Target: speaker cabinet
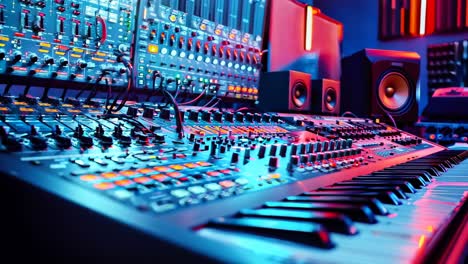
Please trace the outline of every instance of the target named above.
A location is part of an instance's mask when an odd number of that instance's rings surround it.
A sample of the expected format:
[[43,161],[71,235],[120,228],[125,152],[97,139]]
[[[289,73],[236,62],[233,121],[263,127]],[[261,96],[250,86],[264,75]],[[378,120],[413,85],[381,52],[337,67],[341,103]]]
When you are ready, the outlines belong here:
[[340,87],[340,82],[335,80],[327,79],[322,79],[318,80],[312,80],[312,102],[311,104],[312,112],[316,114],[337,115],[340,113],[341,94]]
[[286,112],[284,111],[301,112],[305,112],[310,111],[311,93],[311,78],[310,74],[294,71],[282,71],[280,72],[267,72],[262,74],[260,78],[259,95],[259,99],[258,107],[265,111]]
[[341,80],[342,90],[342,111],[350,111],[359,116],[373,116],[388,120],[390,114],[397,122],[406,123],[411,123],[417,121],[418,117],[418,105],[416,96],[416,92],[420,69],[420,56],[414,52],[368,49],[364,49],[342,60],[342,68],[343,72]]

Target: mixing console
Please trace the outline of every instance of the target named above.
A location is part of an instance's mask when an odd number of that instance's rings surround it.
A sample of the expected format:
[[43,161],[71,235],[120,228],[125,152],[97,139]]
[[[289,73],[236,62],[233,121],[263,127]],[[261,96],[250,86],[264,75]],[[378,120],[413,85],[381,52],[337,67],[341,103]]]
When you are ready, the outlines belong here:
[[125,64],[121,62],[130,60],[135,17],[135,7],[132,0],[123,0],[113,1],[109,0],[69,1],[62,0],[48,1],[31,1],[5,0],[0,2],[0,71],[5,81],[15,77],[15,81],[31,82],[31,78],[42,80],[44,85],[52,80],[85,83],[96,81],[101,74],[112,76],[113,85],[122,86],[127,85],[129,73]]
[[[1,163],[10,165],[1,167],[4,181],[12,176],[40,189],[44,189],[68,200],[136,228],[146,230],[162,243],[177,243],[183,248],[216,258],[221,257],[192,244],[199,240],[205,246],[233,235],[218,231],[223,229],[245,230],[302,243],[304,238],[287,233],[284,220],[274,223],[263,218],[291,219],[305,216],[288,212],[289,216],[283,215],[286,211],[303,209],[317,211],[315,222],[320,222],[319,211],[332,211],[339,218],[323,223],[329,231],[352,235],[358,232],[352,225],[340,221],[341,214],[349,216],[351,220],[370,224],[378,222],[371,212],[386,217],[388,209],[380,208],[378,201],[395,207],[424,184],[429,184],[434,170],[422,163],[436,158],[423,158],[444,148],[384,124],[365,119],[328,117],[293,114],[242,112],[196,107],[181,108],[182,133],[177,133],[174,109],[147,103],[129,103],[119,112],[109,114],[96,104],[63,104],[52,106],[44,103],[31,104],[11,98],[12,103],[5,102],[0,106],[3,113],[0,117]],[[321,248],[335,247],[328,237],[313,230],[306,244]],[[360,198],[335,198],[344,194],[359,197],[373,197],[374,204],[365,204],[370,208],[359,211],[345,206],[348,202],[357,203]],[[320,187],[316,203],[324,206],[313,209],[307,204],[313,195],[297,196],[305,191]],[[231,215],[244,208],[241,218],[214,218]],[[277,201],[286,198],[290,200],[283,202],[269,202],[259,210],[246,210],[260,206],[267,201]],[[420,169],[428,171],[429,175],[415,176]],[[273,224],[271,232],[258,227]],[[405,171],[405,175],[396,176],[387,174]],[[375,172],[372,180],[363,176]],[[174,237],[170,231],[185,235]],[[240,235],[242,243],[250,239]],[[174,241],[185,237],[184,243]],[[408,165],[391,167],[403,162]]]
[[[196,94],[203,93],[228,97],[256,100],[260,63],[265,0],[258,1],[240,0],[229,1],[217,0],[202,0],[180,1],[149,0],[140,2],[138,28],[135,52],[135,65],[138,70],[137,87],[144,88],[152,87],[154,80],[153,71],[159,71],[165,78],[164,82],[170,81],[172,89],[183,89]],[[214,86],[208,83],[214,83],[219,84]]]

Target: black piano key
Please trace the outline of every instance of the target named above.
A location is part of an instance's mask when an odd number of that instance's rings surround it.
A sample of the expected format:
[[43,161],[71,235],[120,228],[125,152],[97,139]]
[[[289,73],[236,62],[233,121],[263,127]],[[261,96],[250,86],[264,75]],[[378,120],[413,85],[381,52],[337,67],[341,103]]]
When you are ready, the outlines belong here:
[[397,205],[401,205],[402,201],[391,191],[372,191],[352,190],[348,190],[336,191],[330,190],[332,191],[312,191],[306,192],[300,195],[309,196],[335,196],[354,197],[371,198],[375,198],[379,200],[385,204]]
[[352,179],[355,180],[362,180],[367,181],[365,180],[372,181],[397,181],[402,180],[410,182],[416,189],[420,189],[428,184],[422,177],[418,176],[410,176],[396,175],[392,175],[386,174],[388,175],[378,175],[380,176],[375,175],[359,176]]
[[401,188],[404,192],[409,193],[416,193],[416,191],[413,185],[407,181],[376,181],[354,180],[350,180],[348,181],[344,181],[333,184],[335,186],[353,186],[374,187],[374,186],[381,187],[385,187],[389,186],[392,187],[396,186]]
[[340,233],[349,235],[353,235],[358,233],[357,229],[350,218],[342,214],[337,213],[321,212],[300,211],[294,210],[290,210],[267,208],[262,209],[245,209],[240,211],[237,215],[244,217],[246,216],[251,217],[255,217],[277,219],[290,220],[312,222],[322,224],[328,230],[332,232]]
[[373,172],[372,175],[380,176],[381,175],[385,176],[390,175],[396,175],[413,176],[417,176],[421,177],[428,183],[430,183],[432,181],[432,177],[428,172],[424,171],[418,171],[414,170],[410,171],[399,170],[385,171],[386,170],[382,171]]
[[396,186],[392,187],[393,186],[365,186],[367,187],[361,186],[329,186],[325,187],[322,187],[316,190],[321,191],[351,191],[372,192],[391,192],[397,197],[400,199],[406,199],[410,198],[402,191],[400,187]]
[[422,170],[426,171],[432,175],[433,176],[439,176],[443,173],[437,169],[431,166],[422,166],[424,165],[417,166],[413,166],[399,165],[397,166],[384,169],[384,171],[391,170],[396,170],[394,169],[403,170],[409,170],[407,171],[416,170]]
[[377,223],[377,219],[369,207],[361,205],[347,205],[343,204],[323,203],[316,203],[282,202],[266,202],[263,207],[270,208],[295,209],[298,210],[306,210],[326,212],[332,212],[345,214],[355,221],[367,223]]
[[331,240],[328,232],[322,225],[314,223],[300,222],[281,220],[262,219],[258,218],[243,217],[239,218],[218,218],[209,222],[207,226],[211,227],[231,229],[249,233],[261,235],[292,241],[323,248],[332,248],[333,244]]
[[374,214],[381,215],[388,215],[389,211],[385,207],[378,199],[370,197],[370,198],[351,197],[337,196],[320,196],[316,197],[312,196],[290,196],[285,199],[285,201],[294,202],[313,202],[330,203],[345,204],[366,205],[372,210]]

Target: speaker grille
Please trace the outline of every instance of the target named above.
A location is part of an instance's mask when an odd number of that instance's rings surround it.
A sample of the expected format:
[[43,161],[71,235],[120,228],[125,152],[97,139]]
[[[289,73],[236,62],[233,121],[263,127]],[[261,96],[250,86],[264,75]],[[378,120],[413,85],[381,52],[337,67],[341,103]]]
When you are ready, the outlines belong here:
[[307,93],[308,93],[306,84],[301,81],[297,81],[293,86],[292,88],[291,95],[291,100],[293,103],[297,108],[301,108],[306,104],[308,96]]
[[325,107],[329,111],[334,111],[337,104],[337,94],[336,90],[332,87],[327,87],[323,98]]
[[410,83],[406,77],[402,74],[394,71],[390,71],[384,74],[380,79],[377,92],[379,101],[384,110],[392,112],[400,112],[404,111],[408,107],[411,102],[411,88]]

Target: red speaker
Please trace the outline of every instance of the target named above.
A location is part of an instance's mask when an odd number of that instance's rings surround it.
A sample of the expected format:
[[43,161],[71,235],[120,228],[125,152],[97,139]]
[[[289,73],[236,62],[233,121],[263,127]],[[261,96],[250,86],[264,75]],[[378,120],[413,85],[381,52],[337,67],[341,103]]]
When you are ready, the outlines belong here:
[[307,112],[311,110],[310,106],[311,100],[311,78],[310,74],[294,71],[282,71],[280,72],[265,72],[260,77],[258,107],[265,111],[286,112],[290,111],[295,112]]
[[335,80],[327,79],[322,79],[318,80],[312,80],[312,102],[311,107],[313,113],[320,114],[337,115],[340,113],[341,95],[340,86],[340,82]]
[[420,55],[414,52],[385,50],[369,49],[364,49],[342,60],[342,70],[343,72],[341,81],[342,89],[342,111],[350,111],[359,116],[374,116],[383,118],[384,120],[389,119],[389,115],[398,122],[405,123],[411,123],[417,121],[418,117],[418,105],[416,96],[417,84],[419,79],[420,65]]

